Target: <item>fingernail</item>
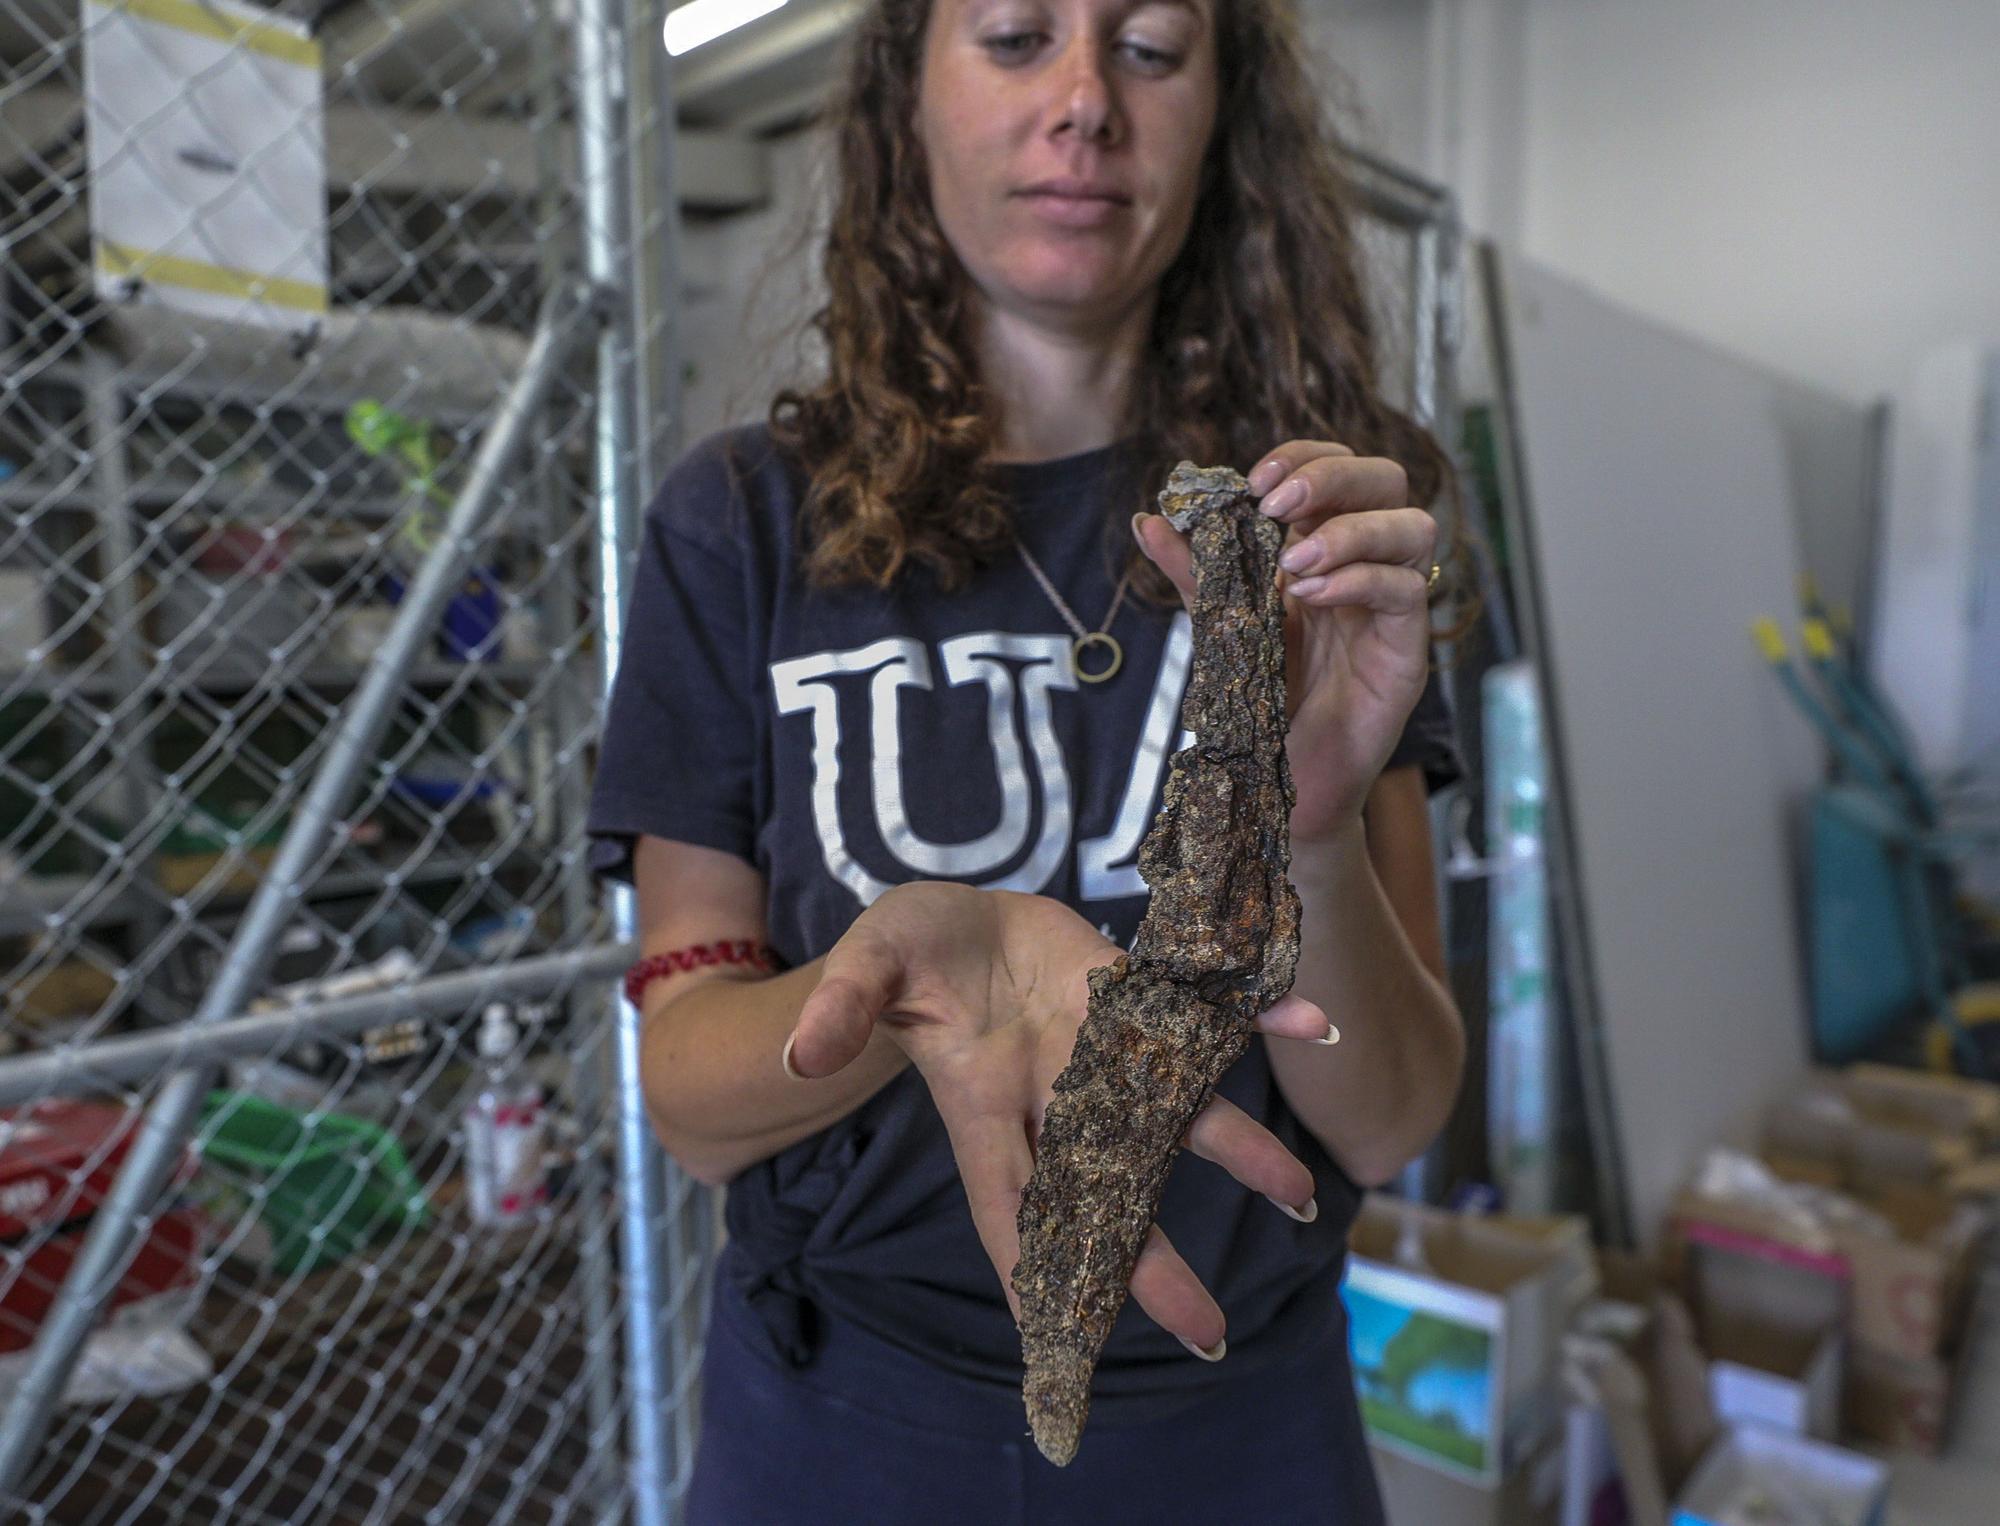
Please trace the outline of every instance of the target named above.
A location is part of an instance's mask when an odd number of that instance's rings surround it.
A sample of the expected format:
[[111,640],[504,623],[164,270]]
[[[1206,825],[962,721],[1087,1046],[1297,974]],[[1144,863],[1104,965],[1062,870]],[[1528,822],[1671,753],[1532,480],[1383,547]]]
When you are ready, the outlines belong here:
[[1177,1337],[1188,1351],[1203,1361],[1212,1363],[1221,1361],[1227,1353],[1226,1339],[1219,1340],[1213,1348],[1205,1349],[1184,1337]]
[[1305,484],[1301,481],[1294,481],[1271,493],[1260,505],[1262,513],[1274,516],[1284,513],[1302,500],[1305,492]]
[[1317,1216],[1316,1198],[1309,1198],[1303,1209],[1297,1209],[1277,1198],[1268,1198],[1277,1208],[1295,1221],[1308,1224],[1314,1222]]
[[1282,477],[1282,467],[1279,462],[1265,461],[1255,467],[1247,480],[1252,491],[1261,495],[1269,490]]
[[782,1049],[781,1062],[785,1074],[794,1080],[803,1081],[807,1079],[795,1066],[793,1060],[793,1050],[796,1039],[796,1030],[788,1036]]
[[1140,538],[1142,523],[1152,516],[1147,512],[1141,511],[1133,515],[1131,521],[1131,530],[1135,538]]
[[1287,587],[1285,591],[1296,598],[1304,598],[1321,592],[1327,586],[1328,578],[1321,574],[1292,581]]
[[1280,566],[1288,572],[1299,573],[1306,570],[1316,558],[1317,549],[1313,542],[1308,540],[1298,542],[1284,551],[1280,558]]
[[1336,1026],[1329,1022],[1326,1035],[1324,1037],[1313,1040],[1313,1042],[1330,1046],[1340,1042],[1340,1032]]

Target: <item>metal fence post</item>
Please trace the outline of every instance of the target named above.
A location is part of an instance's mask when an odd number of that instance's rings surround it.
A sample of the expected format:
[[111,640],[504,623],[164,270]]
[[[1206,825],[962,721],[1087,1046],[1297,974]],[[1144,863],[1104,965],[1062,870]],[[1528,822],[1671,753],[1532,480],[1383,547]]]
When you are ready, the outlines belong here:
[[103,1040],[88,1048],[12,1057],[0,1062],[0,1107],[87,1091],[234,1057],[256,1057],[298,1040],[349,1037],[389,1020],[469,1011],[500,998],[523,998],[566,992],[574,983],[605,981],[629,965],[633,952],[629,945],[610,944],[524,959],[492,968],[441,976],[368,994],[307,1001],[287,1008],[232,1016],[198,1028],[186,1025]]
[[[313,782],[236,932],[220,970],[191,1022],[198,1026],[219,1021],[239,1011],[254,993],[301,888],[312,879],[328,833],[373,754],[399,688],[466,569],[479,525],[498,495],[503,470],[513,458],[582,328],[587,310],[575,289],[566,287],[551,294],[526,363],[495,417],[442,533],[426,557],[369,673],[347,709]],[[199,1067],[173,1075],[153,1104],[43,1324],[26,1370],[0,1419],[0,1496],[11,1494],[38,1447],[85,1338],[124,1269],[151,1210],[195,1126],[209,1074]]]
[[[638,73],[627,50],[658,45],[653,38],[635,36],[624,0],[578,0],[573,33],[585,272],[607,295],[608,320],[599,340],[595,450],[600,661],[607,693],[622,650],[629,572],[637,542],[641,472],[637,410],[642,390],[631,283],[642,256],[634,244],[631,132],[632,81]],[[636,1521],[660,1526],[672,1519],[681,1481],[670,1441],[675,1387],[661,1321],[666,1308],[659,1242],[667,1204],[666,1165],[647,1121],[640,1080],[638,1013],[616,997],[611,1008],[617,1132],[631,1502]],[[637,925],[632,894],[621,887],[609,896],[615,937],[629,941]],[[671,133],[671,117],[657,129]]]

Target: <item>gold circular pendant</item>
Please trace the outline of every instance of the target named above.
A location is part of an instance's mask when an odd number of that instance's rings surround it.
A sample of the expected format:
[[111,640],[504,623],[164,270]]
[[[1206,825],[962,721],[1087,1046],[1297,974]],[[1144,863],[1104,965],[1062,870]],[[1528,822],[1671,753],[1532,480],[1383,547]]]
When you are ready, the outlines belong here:
[[[1073,642],[1072,653],[1073,667],[1079,679],[1085,683],[1098,683],[1109,679],[1117,673],[1122,664],[1122,647],[1116,639],[1102,631],[1078,638]],[[1087,670],[1084,663],[1084,654],[1087,647],[1100,644],[1108,650],[1108,662],[1098,671]]]

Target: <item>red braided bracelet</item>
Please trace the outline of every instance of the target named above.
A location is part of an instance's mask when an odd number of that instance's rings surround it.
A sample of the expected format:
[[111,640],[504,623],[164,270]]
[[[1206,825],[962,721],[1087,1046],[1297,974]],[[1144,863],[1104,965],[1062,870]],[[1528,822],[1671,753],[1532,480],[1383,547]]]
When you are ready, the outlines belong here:
[[723,964],[746,964],[768,973],[775,973],[781,962],[770,945],[746,940],[727,940],[697,945],[643,958],[630,967],[624,978],[624,994],[633,1007],[640,1007],[645,990],[655,980],[668,974]]

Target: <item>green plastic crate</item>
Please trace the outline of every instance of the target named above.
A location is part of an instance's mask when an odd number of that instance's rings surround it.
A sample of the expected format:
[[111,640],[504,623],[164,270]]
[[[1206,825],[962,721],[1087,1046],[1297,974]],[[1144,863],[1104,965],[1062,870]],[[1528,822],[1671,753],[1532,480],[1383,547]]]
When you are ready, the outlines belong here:
[[[426,1198],[395,1138],[373,1123],[333,1112],[310,1116],[244,1092],[216,1091],[205,1102],[201,1150],[205,1163],[221,1169],[232,1203],[256,1215],[269,1240],[267,1264],[280,1274],[308,1271],[338,1262],[359,1248],[404,1227],[420,1227],[429,1216]],[[262,1182],[261,1201],[248,1184]]]

